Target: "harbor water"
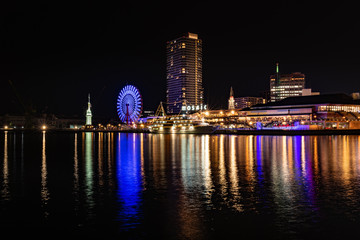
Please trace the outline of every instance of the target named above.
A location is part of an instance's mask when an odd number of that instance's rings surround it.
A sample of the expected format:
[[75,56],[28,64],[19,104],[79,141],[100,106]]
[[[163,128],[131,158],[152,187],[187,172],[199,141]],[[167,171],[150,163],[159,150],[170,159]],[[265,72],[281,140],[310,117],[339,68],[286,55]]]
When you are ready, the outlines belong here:
[[97,132],[59,132],[43,131],[25,132],[0,131],[0,229],[3,234],[51,237],[62,236],[109,237],[120,237],[128,239],[217,239],[230,237],[260,239],[345,239],[359,233],[360,213],[360,135],[291,136],[168,134]]

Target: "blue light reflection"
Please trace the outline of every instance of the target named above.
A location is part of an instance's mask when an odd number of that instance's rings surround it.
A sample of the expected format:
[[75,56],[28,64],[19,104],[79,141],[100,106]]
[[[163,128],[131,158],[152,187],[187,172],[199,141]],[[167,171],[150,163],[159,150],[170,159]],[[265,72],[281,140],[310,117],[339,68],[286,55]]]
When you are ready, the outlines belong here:
[[[300,185],[301,183],[301,173],[302,165],[301,158],[302,160],[301,151],[301,145],[302,143],[300,134],[292,137],[288,137],[287,141],[289,141],[291,138],[293,141],[293,146],[289,146],[293,148],[294,168],[294,176],[296,180]],[[291,156],[290,157],[291,159]]]
[[141,136],[138,134],[133,134],[119,133],[118,135],[116,149],[116,175],[118,187],[117,191],[117,195],[120,205],[118,215],[118,219],[121,223],[125,229],[134,228],[139,224],[140,216],[140,209],[142,186],[143,181],[141,171]]
[[[262,140],[265,138],[262,136],[258,135],[255,140],[256,142],[255,147],[256,145],[256,170],[258,175],[259,183],[262,184],[263,184],[264,178],[262,166],[262,160],[263,160],[262,156],[263,152],[262,145]],[[252,142],[249,144],[253,144]]]

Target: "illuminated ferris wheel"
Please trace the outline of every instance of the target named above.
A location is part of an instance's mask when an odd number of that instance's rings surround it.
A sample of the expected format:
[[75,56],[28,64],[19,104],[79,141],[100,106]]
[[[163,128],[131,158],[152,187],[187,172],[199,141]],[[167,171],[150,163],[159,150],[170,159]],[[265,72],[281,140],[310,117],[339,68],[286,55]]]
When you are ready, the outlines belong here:
[[137,121],[139,119],[142,109],[142,100],[141,95],[139,91],[135,86],[131,85],[126,85],[119,93],[117,101],[117,112],[120,119],[123,123],[130,124]]

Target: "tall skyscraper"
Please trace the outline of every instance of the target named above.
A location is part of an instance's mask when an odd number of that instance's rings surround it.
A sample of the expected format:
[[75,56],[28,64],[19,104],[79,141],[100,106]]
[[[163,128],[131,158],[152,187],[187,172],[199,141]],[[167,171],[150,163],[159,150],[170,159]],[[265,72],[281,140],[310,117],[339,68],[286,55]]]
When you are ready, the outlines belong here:
[[202,75],[202,40],[198,38],[198,35],[193,33],[188,33],[185,35],[172,41],[168,41],[166,46],[167,56],[167,112],[170,114],[176,114],[181,112],[201,110],[205,108],[203,98]]
[[276,74],[270,76],[270,100],[271,102],[275,102],[283,99],[288,97],[301,96],[302,96],[302,91],[305,87],[305,74],[299,72],[295,72],[290,74],[280,74],[279,70],[279,66],[277,62],[276,67]]

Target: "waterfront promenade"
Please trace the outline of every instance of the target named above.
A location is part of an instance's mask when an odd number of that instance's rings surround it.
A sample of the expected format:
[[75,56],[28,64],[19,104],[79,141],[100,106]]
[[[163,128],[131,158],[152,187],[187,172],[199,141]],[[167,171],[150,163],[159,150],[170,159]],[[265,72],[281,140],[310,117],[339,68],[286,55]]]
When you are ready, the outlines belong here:
[[[282,129],[276,130],[250,130],[228,129],[219,129],[211,133],[205,133],[212,135],[220,134],[241,135],[291,135],[289,136],[296,135],[360,135],[360,129],[332,129],[310,130],[280,130]],[[29,132],[33,131],[62,132],[72,132],[76,133],[83,132],[108,132],[131,133],[150,133],[148,129],[140,129],[118,130],[92,129],[49,129],[45,130],[39,129],[2,129],[1,131]],[[206,134],[204,133],[151,133],[153,134]]]

